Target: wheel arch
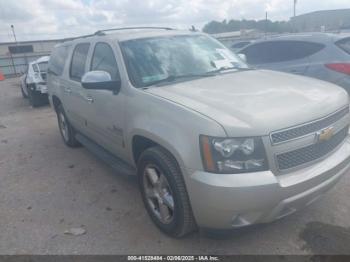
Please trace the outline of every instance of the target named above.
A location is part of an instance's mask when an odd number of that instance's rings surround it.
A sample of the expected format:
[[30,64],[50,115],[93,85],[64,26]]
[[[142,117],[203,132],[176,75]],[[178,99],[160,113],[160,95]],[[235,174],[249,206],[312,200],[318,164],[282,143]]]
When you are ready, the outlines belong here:
[[56,112],[58,107],[58,106],[63,103],[61,101],[58,97],[59,96],[53,95],[52,98],[52,103],[55,110]]
[[159,146],[166,150],[167,151],[173,156],[180,168],[181,170],[184,166],[184,165],[180,156],[179,152],[169,143],[158,137],[153,134],[151,134],[143,132],[140,132],[133,135],[131,140],[132,142],[132,146],[131,148],[133,160],[136,166],[138,161],[138,160],[142,153],[143,152],[150,147]]

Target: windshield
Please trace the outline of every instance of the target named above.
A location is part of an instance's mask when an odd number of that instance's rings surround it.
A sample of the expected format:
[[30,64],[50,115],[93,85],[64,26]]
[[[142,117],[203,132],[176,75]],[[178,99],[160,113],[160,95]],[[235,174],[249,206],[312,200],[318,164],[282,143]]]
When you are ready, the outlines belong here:
[[185,35],[183,36],[160,37],[141,39],[129,40],[121,43],[121,48],[127,68],[130,79],[134,86],[139,87],[145,87],[163,80],[186,76],[199,76],[214,72],[218,72],[222,69],[237,69],[242,68],[246,69],[248,66],[233,53],[221,44],[215,40],[203,35]]
[[41,62],[43,63],[38,63],[38,65],[41,73],[42,72],[47,72],[48,64],[48,62]]

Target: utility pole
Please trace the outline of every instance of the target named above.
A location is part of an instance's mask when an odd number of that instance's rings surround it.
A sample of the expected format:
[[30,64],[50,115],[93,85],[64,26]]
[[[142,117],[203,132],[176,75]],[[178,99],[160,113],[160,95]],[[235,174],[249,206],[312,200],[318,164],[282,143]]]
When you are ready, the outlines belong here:
[[11,25],[12,32],[15,40],[16,45],[17,43],[17,41],[15,32],[14,25]]
[[297,0],[294,0],[294,18],[296,15],[296,10]]
[[266,38],[268,27],[267,29],[268,25],[268,13],[266,10],[265,24],[265,36]]
[[[17,75],[15,62],[14,61],[11,51],[10,50],[10,55],[12,62],[15,76],[16,75]],[[14,25],[11,25],[12,32],[15,40],[15,44],[17,45],[17,41],[15,32],[14,27]]]

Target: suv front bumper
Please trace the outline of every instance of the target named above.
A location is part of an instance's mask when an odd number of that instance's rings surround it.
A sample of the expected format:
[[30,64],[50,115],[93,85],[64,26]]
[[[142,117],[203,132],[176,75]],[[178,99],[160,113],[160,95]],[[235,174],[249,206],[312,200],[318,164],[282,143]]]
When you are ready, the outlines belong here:
[[348,136],[341,146],[334,152],[323,160],[309,167],[293,172],[284,175],[276,176],[270,171],[252,173],[236,174],[216,174],[199,171],[195,171],[187,170],[188,176],[186,180],[187,187],[194,215],[198,226],[206,228],[221,229],[225,229],[241,227],[259,223],[266,223],[286,216],[312,203],[334,186],[339,179],[350,169],[350,139]]

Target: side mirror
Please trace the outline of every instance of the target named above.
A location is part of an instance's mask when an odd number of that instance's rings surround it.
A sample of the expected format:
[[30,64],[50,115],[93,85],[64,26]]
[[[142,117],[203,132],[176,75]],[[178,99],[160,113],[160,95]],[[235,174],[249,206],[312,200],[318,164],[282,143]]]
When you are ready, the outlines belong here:
[[83,88],[93,90],[109,90],[113,91],[116,95],[119,91],[121,86],[121,81],[119,80],[113,80],[112,81],[111,76],[108,72],[102,71],[91,71],[84,74],[81,81]]
[[241,60],[245,62],[247,62],[247,58],[245,54],[241,53],[238,54],[238,55]]

